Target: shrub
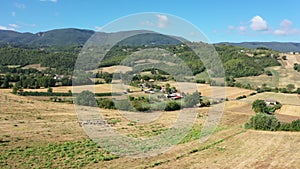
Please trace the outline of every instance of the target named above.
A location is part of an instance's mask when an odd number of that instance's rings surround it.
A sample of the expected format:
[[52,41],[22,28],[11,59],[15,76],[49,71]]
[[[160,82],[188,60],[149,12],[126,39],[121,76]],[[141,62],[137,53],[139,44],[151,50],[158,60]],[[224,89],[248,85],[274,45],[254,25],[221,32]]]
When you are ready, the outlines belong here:
[[208,100],[202,100],[200,103],[200,107],[207,107],[211,105],[210,101]]
[[283,123],[283,125],[282,123],[279,129],[279,130],[284,131],[291,131],[291,127],[290,123]]
[[170,111],[179,110],[181,106],[176,102],[174,101],[170,101],[168,102],[167,103],[165,109],[165,111]]
[[94,94],[91,92],[87,90],[83,91],[77,95],[75,99],[75,103],[79,105],[88,106],[96,107],[97,105],[97,103],[94,97]]
[[196,83],[205,84],[206,83],[205,79],[200,79],[196,80]]
[[197,92],[192,93],[194,94],[188,95],[184,98],[185,106],[188,107],[192,107],[199,103],[200,98],[199,96],[199,92],[195,91]]
[[266,104],[264,100],[255,100],[252,104],[252,109],[257,113],[268,113],[268,108],[267,110]]
[[114,103],[112,99],[106,98],[99,98],[101,99],[97,99],[98,106],[101,108],[110,109],[115,109],[116,108]]
[[291,130],[294,131],[300,131],[300,119],[293,121],[292,122],[290,125]]
[[277,130],[280,128],[280,123],[277,118],[273,115],[270,115],[262,113],[259,113],[254,116],[251,117],[249,121],[245,124],[245,128],[250,128],[260,130],[276,131]]
[[235,99],[238,100],[243,99],[247,97],[246,95],[241,95],[243,96],[239,96]]
[[47,91],[49,93],[53,93],[53,88],[49,87]]
[[148,111],[150,108],[150,104],[142,101],[134,101],[133,103],[133,107],[138,111]]
[[127,99],[123,99],[125,100],[115,100],[115,107],[120,110],[122,110],[131,111],[132,109],[132,107],[130,103]]

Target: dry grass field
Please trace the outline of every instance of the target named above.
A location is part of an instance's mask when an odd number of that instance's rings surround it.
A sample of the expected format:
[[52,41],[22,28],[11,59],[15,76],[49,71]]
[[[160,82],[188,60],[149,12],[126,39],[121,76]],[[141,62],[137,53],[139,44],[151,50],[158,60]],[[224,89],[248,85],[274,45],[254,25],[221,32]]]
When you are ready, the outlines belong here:
[[48,67],[42,67],[41,64],[29,64],[31,65],[27,65],[21,68],[23,69],[27,69],[31,68],[36,69],[40,71],[46,70]]
[[132,70],[132,68],[127,66],[117,65],[119,66],[113,66],[105,67],[97,69],[96,69],[90,72],[96,73],[99,72],[103,71],[101,72],[113,73],[117,73],[122,72],[120,73],[125,73]]
[[298,95],[296,94],[289,94],[279,93],[265,92],[263,93],[259,93],[251,97],[245,98],[247,99],[242,99],[245,101],[252,102],[257,99],[266,100],[266,99],[279,101],[281,104],[288,105],[300,106],[300,99]]
[[[51,168],[55,167],[60,168],[76,168],[76,166],[82,168],[234,168],[299,168],[300,164],[300,133],[294,132],[273,132],[246,130],[243,127],[244,123],[255,113],[251,110],[251,103],[247,101],[226,101],[223,115],[216,131],[204,142],[200,143],[199,140],[191,139],[186,142],[177,145],[165,153],[155,156],[144,158],[140,158],[122,157],[96,161],[90,158],[88,151],[92,151],[97,154],[99,151],[96,146],[94,149],[85,149],[89,144],[86,142],[79,142],[88,138],[82,128],[78,125],[77,116],[74,110],[74,105],[70,104],[48,102],[35,100],[30,98],[17,96],[1,90],[0,97],[0,130],[1,134],[0,151],[0,166],[6,168]],[[156,112],[148,114],[136,113],[137,118],[143,117],[153,119],[151,123],[136,123],[122,115],[117,110],[107,110],[101,109],[100,111],[107,122],[117,131],[129,137],[140,137],[145,138],[154,136],[171,127],[174,122],[178,117],[178,111],[162,113]],[[199,133],[202,129],[198,127],[203,125],[209,114],[209,108],[199,108],[197,117],[194,123],[194,129]],[[78,147],[86,145],[84,149],[71,153],[68,146],[72,146],[74,141]],[[290,108],[284,106],[281,113],[298,110],[296,106]],[[46,151],[49,155],[36,155],[34,151],[40,152],[41,150]],[[36,157],[39,161],[34,161],[31,156]],[[54,149],[61,146],[63,150]],[[253,100],[254,96],[247,98]],[[31,151],[31,155],[25,153]],[[94,155],[93,158],[99,158]],[[49,160],[47,156],[51,157]]]
[[225,87],[211,86],[207,84],[197,84],[185,82],[171,82],[170,85],[173,86],[174,86],[180,90],[181,90],[180,87],[182,87],[183,91],[188,92],[186,93],[191,93],[195,92],[196,89],[201,92],[202,97],[203,96],[217,98],[224,98],[234,99],[238,97],[239,96],[246,95],[246,96],[256,91],[252,90],[251,90],[234,87]]

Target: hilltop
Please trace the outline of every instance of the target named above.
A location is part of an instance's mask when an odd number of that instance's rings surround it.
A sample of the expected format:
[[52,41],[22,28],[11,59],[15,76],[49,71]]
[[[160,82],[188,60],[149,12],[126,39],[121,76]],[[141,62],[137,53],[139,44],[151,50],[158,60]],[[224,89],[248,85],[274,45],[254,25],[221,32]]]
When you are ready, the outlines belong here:
[[238,43],[222,42],[217,44],[222,44],[229,45],[238,46],[246,48],[255,49],[261,47],[269,48],[270,49],[281,52],[300,52],[300,43],[286,42],[242,42]]

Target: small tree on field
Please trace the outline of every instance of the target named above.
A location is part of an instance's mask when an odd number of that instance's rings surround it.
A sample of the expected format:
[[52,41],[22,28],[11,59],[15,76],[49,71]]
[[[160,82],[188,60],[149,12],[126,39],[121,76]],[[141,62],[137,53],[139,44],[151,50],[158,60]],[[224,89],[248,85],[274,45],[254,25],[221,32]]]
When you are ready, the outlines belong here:
[[268,109],[264,100],[255,100],[252,104],[252,109],[257,113],[269,113],[268,110]]
[[287,60],[287,56],[283,55],[285,56],[282,56],[283,61],[284,60]]
[[77,95],[75,99],[75,103],[79,105],[88,106],[96,107],[97,105],[97,103],[94,97],[94,94],[91,92],[87,90],[83,91]]
[[14,94],[18,94],[17,93],[19,89],[17,86],[14,86],[12,90],[13,95]]
[[299,94],[300,94],[300,88],[297,88],[296,93]]
[[199,103],[200,102],[200,98],[199,93],[197,90],[196,92],[192,93],[194,94],[188,95],[184,98],[185,106],[188,107],[192,107]]
[[49,93],[53,93],[53,88],[49,87],[47,91]]
[[295,89],[295,85],[293,84],[288,84],[287,87],[288,91],[290,92]]

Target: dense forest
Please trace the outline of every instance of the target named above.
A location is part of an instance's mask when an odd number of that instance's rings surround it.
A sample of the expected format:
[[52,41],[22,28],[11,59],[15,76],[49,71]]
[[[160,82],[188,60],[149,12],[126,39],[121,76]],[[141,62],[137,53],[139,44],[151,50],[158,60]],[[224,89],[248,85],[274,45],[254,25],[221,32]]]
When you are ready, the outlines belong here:
[[29,64],[41,64],[41,66],[45,67],[54,68],[56,69],[58,73],[63,74],[71,73],[73,70],[76,59],[79,52],[78,47],[66,48],[66,50],[63,49],[56,51],[55,50],[50,48],[51,49],[46,50],[42,48],[36,49],[30,49],[5,46],[3,46],[5,47],[0,47],[0,66],[14,65],[18,65],[21,67],[25,66]]

